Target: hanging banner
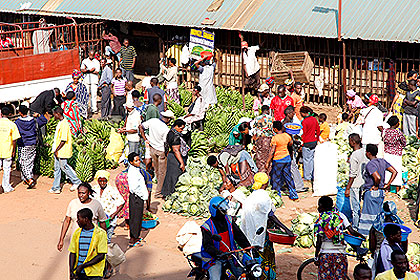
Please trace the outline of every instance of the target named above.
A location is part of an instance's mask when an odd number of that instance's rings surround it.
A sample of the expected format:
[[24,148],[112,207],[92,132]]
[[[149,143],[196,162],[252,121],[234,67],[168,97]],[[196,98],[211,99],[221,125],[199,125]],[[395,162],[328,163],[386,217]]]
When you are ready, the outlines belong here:
[[212,32],[207,31],[199,29],[193,29],[192,27],[190,34],[190,42],[189,47],[191,51],[191,58],[196,59],[198,59],[197,60],[201,58],[201,53],[204,52],[211,52],[211,54],[214,50],[214,38],[215,34]]

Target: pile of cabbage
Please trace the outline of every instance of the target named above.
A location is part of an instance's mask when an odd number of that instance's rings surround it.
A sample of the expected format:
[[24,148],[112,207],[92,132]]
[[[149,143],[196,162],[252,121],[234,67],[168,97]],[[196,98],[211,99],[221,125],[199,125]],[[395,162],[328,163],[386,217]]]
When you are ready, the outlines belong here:
[[344,137],[336,137],[332,142],[336,144],[338,149],[338,162],[337,179],[337,183],[339,187],[344,187],[347,185],[349,176],[349,169],[348,158],[351,154],[352,150],[348,142],[348,139]]
[[315,212],[310,213],[303,213],[299,214],[296,218],[292,220],[292,229],[293,233],[297,235],[297,238],[294,245],[301,248],[311,248],[314,244],[314,225],[319,216],[319,214]]
[[[277,191],[272,189],[271,186],[270,186],[265,189],[269,195],[276,208],[278,208],[282,206],[283,205],[283,201],[281,196],[279,196]],[[252,190],[252,186],[247,187],[243,186],[239,187],[237,189],[242,191],[247,197],[251,194]]]
[[166,212],[176,213],[185,216],[199,216],[208,217],[209,215],[208,208],[210,199],[215,196],[219,195],[218,189],[219,189],[222,183],[222,179],[218,170],[207,165],[207,156],[193,158],[192,156],[188,160],[185,173],[180,176],[176,185],[176,190],[172,195],[168,197],[164,204],[162,209]]
[[411,242],[408,244],[407,253],[408,254],[406,254],[410,264],[410,268],[412,272],[420,271],[420,244],[415,242]]
[[409,136],[407,139],[407,144],[403,152],[403,157],[402,155],[403,163],[403,172],[408,172],[407,183],[406,187],[401,189],[398,194],[403,199],[412,199],[417,200],[417,189],[418,179],[420,175],[420,167],[418,155],[418,150],[420,147],[420,141],[417,137],[413,136]]

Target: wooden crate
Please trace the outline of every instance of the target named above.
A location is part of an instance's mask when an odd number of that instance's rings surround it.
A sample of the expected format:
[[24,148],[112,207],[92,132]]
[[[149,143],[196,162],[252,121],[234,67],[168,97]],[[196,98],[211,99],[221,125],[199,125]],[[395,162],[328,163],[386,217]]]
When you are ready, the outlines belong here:
[[293,70],[295,81],[299,82],[308,83],[310,79],[314,65],[314,64],[308,52],[304,51],[305,52],[299,52],[277,53],[273,54],[272,59],[272,65],[270,70],[271,76],[275,78],[276,82],[282,84],[285,80],[289,78],[289,69]]

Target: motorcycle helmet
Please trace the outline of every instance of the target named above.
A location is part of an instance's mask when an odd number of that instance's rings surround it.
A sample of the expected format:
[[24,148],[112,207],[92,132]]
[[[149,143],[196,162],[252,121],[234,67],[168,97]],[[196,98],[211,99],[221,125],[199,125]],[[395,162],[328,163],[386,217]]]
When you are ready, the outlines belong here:
[[226,213],[229,208],[229,205],[227,201],[227,200],[220,196],[216,196],[211,199],[209,205],[209,211],[212,217],[215,217],[217,212],[217,210],[220,210],[223,214],[227,214]]

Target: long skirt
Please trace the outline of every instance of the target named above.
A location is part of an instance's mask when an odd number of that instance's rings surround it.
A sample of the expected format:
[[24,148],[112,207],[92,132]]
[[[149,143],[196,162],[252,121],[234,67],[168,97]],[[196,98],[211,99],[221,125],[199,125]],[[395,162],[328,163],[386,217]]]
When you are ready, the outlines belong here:
[[383,203],[385,195],[383,190],[378,190],[376,191],[366,191],[363,196],[363,206],[359,223],[358,231],[363,235],[368,236],[373,223],[377,216],[382,210],[383,206]]
[[34,163],[36,155],[36,148],[35,144],[30,146],[18,147],[18,154],[19,162],[21,169],[21,176],[22,180],[26,180],[33,179],[33,173]]
[[259,171],[259,172],[263,172],[267,174],[269,174],[271,170],[271,164],[267,170],[265,166],[269,156],[270,148],[271,137],[262,136],[257,139],[255,144],[256,150],[255,159],[256,165]]
[[118,174],[115,179],[115,184],[118,190],[124,199],[126,201],[122,210],[118,215],[118,217],[126,219],[129,219],[129,189],[127,177],[127,170],[125,170]]
[[[179,176],[183,173],[181,169],[180,168],[180,164],[176,157],[175,157],[174,153],[170,152],[167,157],[167,169],[166,174],[162,188],[162,192],[161,192],[164,197],[170,196],[175,190],[175,186],[178,180]],[[184,160],[185,163],[186,159],[182,159]]]
[[[396,177],[392,183],[392,185],[396,186],[400,186],[403,184],[402,175],[402,156],[395,155],[387,153],[384,153],[384,159],[394,167],[398,173]],[[388,182],[391,176],[391,174],[390,172],[386,172],[385,175],[385,182]]]
[[318,270],[318,279],[327,280],[346,280],[347,273],[348,267],[348,263],[346,255],[342,254],[338,254],[332,253],[333,254],[326,253],[328,254],[320,254],[319,260],[320,264]]
[[266,235],[266,239],[264,244],[264,248],[263,252],[259,252],[259,254],[262,259],[261,267],[268,267],[268,270],[263,270],[263,274],[261,278],[261,280],[275,280],[276,278],[276,270],[275,257],[275,253],[273,243],[269,240],[268,233]]

